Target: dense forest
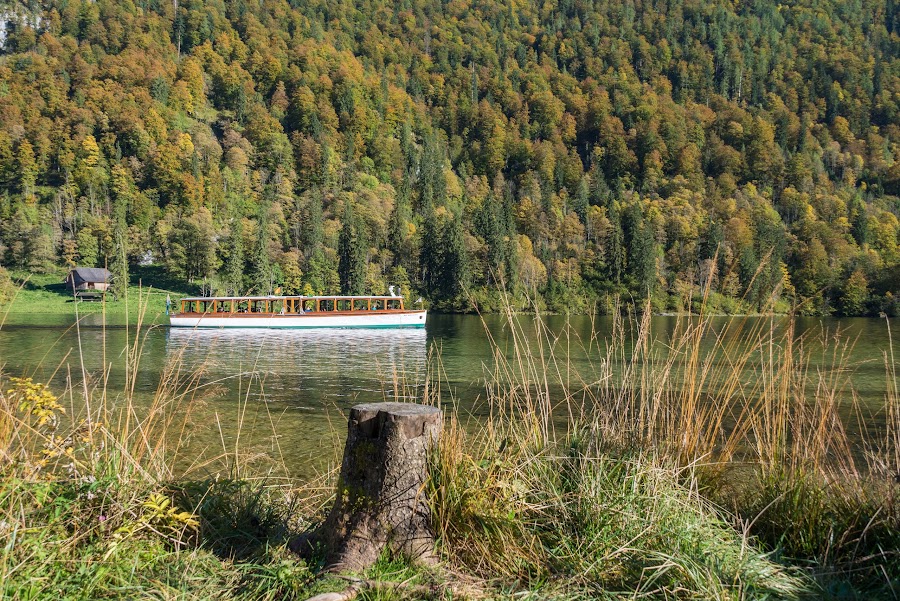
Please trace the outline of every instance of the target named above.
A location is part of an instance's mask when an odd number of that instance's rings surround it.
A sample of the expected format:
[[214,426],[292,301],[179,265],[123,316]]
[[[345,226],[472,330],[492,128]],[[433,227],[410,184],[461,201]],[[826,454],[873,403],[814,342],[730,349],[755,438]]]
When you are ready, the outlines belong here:
[[707,289],[712,308],[725,312],[795,309],[806,314],[898,314],[900,307],[900,7],[895,0],[453,0],[60,0],[3,3],[0,66],[0,266],[11,274],[60,270],[68,265],[108,265],[121,284],[139,265],[156,264],[206,293],[383,293],[391,283],[446,310],[496,307],[501,289],[522,305],[527,297],[552,310],[602,310],[612,298],[652,298],[656,311],[688,310]]

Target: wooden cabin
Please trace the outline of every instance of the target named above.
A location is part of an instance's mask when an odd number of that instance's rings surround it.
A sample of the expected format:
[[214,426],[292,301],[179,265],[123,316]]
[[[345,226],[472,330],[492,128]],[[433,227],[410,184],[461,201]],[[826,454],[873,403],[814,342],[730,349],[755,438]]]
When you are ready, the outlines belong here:
[[112,274],[107,269],[101,268],[76,267],[70,271],[66,278],[65,282],[75,295],[83,295],[95,293],[101,294],[106,292],[109,288],[112,278]]

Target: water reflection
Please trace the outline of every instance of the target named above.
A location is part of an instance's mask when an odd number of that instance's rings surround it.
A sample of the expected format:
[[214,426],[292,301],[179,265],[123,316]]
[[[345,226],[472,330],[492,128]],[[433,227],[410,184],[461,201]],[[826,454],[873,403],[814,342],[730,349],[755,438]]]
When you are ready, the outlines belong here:
[[180,360],[184,370],[205,370],[205,380],[233,379],[237,376],[254,376],[260,384],[252,394],[271,402],[281,402],[295,409],[321,409],[324,402],[344,407],[358,402],[388,400],[413,400],[424,385],[426,369],[426,334],[424,329],[326,329],[319,330],[170,329],[167,333],[167,353],[170,359]]
[[[76,405],[84,378],[115,405],[132,389],[137,413],[150,406],[169,362],[179,361],[181,375],[198,373],[199,390],[190,431],[190,458],[240,446],[287,462],[293,475],[304,475],[330,461],[330,449],[339,448],[346,433],[346,409],[359,402],[422,399],[426,378],[428,353],[439,356],[431,362],[444,402],[455,401],[462,415],[486,415],[485,383],[494,367],[495,350],[511,361],[517,361],[515,345],[528,350],[539,365],[552,355],[560,369],[549,377],[554,400],[559,398],[556,377],[574,384],[596,381],[602,361],[610,361],[614,375],[630,365],[634,329],[626,328],[622,357],[606,357],[606,342],[613,336],[612,317],[548,316],[539,322],[527,314],[516,318],[521,331],[514,337],[504,316],[429,315],[427,329],[217,330],[153,328],[91,327],[86,319],[76,329],[72,316],[9,315],[0,332],[0,370],[7,376],[31,376],[60,392],[71,386]],[[870,430],[882,426],[886,387],[885,367],[892,338],[900,341],[900,320],[858,319],[796,319],[792,333],[809,354],[806,365],[809,379],[849,378],[837,402],[850,407],[857,399],[873,417],[863,424]],[[711,379],[731,373],[731,363],[723,357],[722,345],[741,345],[741,337],[756,331],[781,333],[788,324],[784,318],[717,318],[701,344],[712,353]],[[673,359],[670,387],[678,387],[683,362],[667,345],[674,331],[685,326],[679,317],[653,317],[651,323],[661,359]],[[759,373],[757,352],[740,375],[750,391]],[[138,364],[125,369],[125,357],[136,345],[140,350]],[[83,409],[75,405],[69,412],[77,416]],[[843,341],[851,343],[844,356]],[[188,403],[194,394],[177,401]]]

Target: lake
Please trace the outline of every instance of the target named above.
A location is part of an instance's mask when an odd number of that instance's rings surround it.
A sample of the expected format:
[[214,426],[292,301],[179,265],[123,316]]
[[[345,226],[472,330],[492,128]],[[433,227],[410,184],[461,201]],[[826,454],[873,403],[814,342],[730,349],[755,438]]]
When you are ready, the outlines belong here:
[[[429,315],[426,329],[368,330],[191,330],[152,326],[141,331],[136,345],[135,327],[103,326],[99,315],[88,316],[76,328],[73,317],[10,313],[0,332],[0,366],[7,377],[27,375],[51,384],[56,393],[70,386],[79,392],[86,386],[110,405],[121,403],[126,386],[133,389],[137,412],[148,410],[162,381],[181,408],[191,405],[190,425],[181,435],[185,443],[176,460],[181,469],[200,466],[207,457],[236,450],[254,455],[260,472],[271,462],[286,465],[289,475],[306,477],[334,465],[346,430],[344,412],[355,403],[386,400],[412,400],[439,389],[442,402],[455,404],[462,414],[478,420],[489,410],[485,402],[485,377],[492,367],[496,348],[505,357],[515,357],[514,334],[505,316]],[[795,322],[795,336],[805,338],[808,347],[821,349],[825,334],[850,342],[843,366],[862,404],[874,413],[884,404],[886,385],[883,353],[889,348],[888,324],[884,319],[800,319]],[[520,349],[528,348],[539,364],[552,351],[561,366],[558,379],[590,381],[614,322],[611,317],[543,316],[545,328],[536,329],[534,316],[517,316],[521,328],[516,330]],[[684,319],[655,315],[650,323],[662,354],[667,352],[666,342]],[[785,328],[785,318],[715,318],[713,331],[740,320],[746,327]],[[811,353],[810,372],[831,374],[831,361],[817,351]],[[140,355],[133,375],[125,370],[126,349],[138,349]],[[80,403],[78,393],[64,398],[64,404]],[[892,337],[900,338],[898,323],[890,323]],[[560,388],[553,381],[551,396]],[[830,337],[823,347],[835,344]],[[678,386],[676,369],[672,384]]]

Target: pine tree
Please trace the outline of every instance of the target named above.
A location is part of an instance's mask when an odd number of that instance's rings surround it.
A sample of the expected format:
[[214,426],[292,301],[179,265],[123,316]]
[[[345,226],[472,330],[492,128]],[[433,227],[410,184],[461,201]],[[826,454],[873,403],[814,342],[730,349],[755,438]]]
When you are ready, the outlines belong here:
[[394,207],[389,219],[387,240],[388,248],[393,255],[392,266],[407,265],[411,254],[408,223],[411,217],[407,190],[405,185],[401,184]]
[[129,274],[127,256],[127,244],[125,232],[123,228],[117,226],[114,235],[114,250],[113,255],[109,260],[109,269],[112,275],[112,285],[113,293],[118,296],[124,295],[127,289]]
[[130,176],[124,167],[118,164],[113,166],[112,173],[113,213],[113,236],[114,240],[113,255],[109,260],[110,270],[113,275],[113,289],[115,294],[124,294],[128,284],[129,276],[128,270],[127,223],[127,216],[132,200],[132,184]]
[[342,228],[339,238],[338,245],[339,264],[338,269],[342,294],[355,295],[365,294],[366,269],[367,263],[366,259],[367,249],[362,223],[353,211],[352,203],[348,201],[345,205]]
[[425,217],[421,241],[420,260],[421,278],[424,290],[429,297],[435,298],[439,295],[442,275],[444,246],[442,238],[442,228],[434,211],[429,211]]
[[265,295],[272,293],[272,273],[269,255],[268,214],[266,203],[261,203],[258,216],[256,240],[251,261],[252,265],[252,272],[251,277],[253,290],[257,294]]
[[311,257],[313,252],[321,246],[324,238],[323,225],[323,211],[321,193],[317,190],[311,194],[307,204],[305,217],[302,230],[302,239],[306,256]]
[[432,133],[426,137],[420,166],[421,176],[419,213],[427,215],[432,208],[442,206],[446,203],[447,195],[447,182],[443,171],[445,155],[445,148],[436,134]]
[[617,284],[620,284],[625,273],[625,266],[626,262],[624,234],[622,224],[621,214],[616,203],[610,203],[610,209],[609,218],[611,226],[609,235],[606,240],[606,250],[608,275],[609,279]]
[[245,264],[243,237],[243,221],[239,218],[235,218],[224,246],[226,253],[223,272],[226,290],[226,294],[233,295],[241,295],[244,290],[244,278]]
[[622,227],[626,246],[628,250],[627,267],[627,272],[631,279],[636,293],[641,297],[652,294],[656,279],[656,264],[655,241],[650,227],[643,218],[641,208],[638,203],[632,203],[626,210],[622,220]]
[[444,249],[440,280],[441,281],[440,290],[442,298],[446,300],[451,300],[461,294],[468,285],[468,259],[464,240],[462,218],[458,216],[450,220],[444,225],[442,239]]
[[506,265],[509,259],[510,248],[508,242],[510,238],[503,212],[503,208],[491,193],[484,201],[479,212],[476,224],[480,233],[484,240],[487,247],[487,282],[493,284],[498,282],[505,274]]

